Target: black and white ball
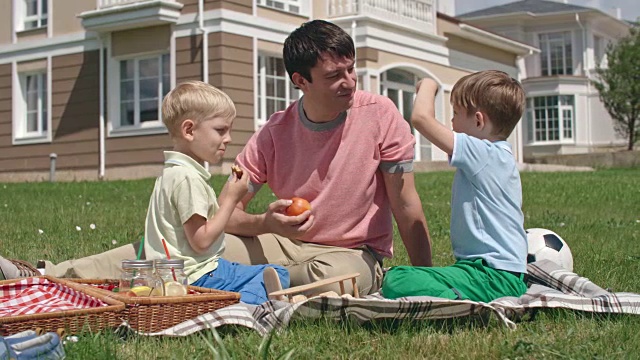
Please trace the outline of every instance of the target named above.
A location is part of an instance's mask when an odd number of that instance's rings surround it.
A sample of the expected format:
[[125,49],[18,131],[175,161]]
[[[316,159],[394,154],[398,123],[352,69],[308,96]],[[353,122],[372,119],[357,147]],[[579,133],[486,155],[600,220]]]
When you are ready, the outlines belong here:
[[539,228],[532,228],[526,230],[528,242],[528,253],[527,262],[529,263],[541,260],[549,260],[572,272],[573,270],[573,258],[568,245],[560,236],[551,230]]

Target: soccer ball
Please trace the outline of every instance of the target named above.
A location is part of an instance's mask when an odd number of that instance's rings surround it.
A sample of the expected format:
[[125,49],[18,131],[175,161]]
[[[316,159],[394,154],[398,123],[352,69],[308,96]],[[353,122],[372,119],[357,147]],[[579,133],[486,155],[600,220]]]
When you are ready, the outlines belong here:
[[528,251],[527,262],[529,263],[541,260],[549,260],[572,272],[573,270],[573,258],[570,250],[566,242],[561,237],[551,230],[539,228],[526,229],[528,244]]

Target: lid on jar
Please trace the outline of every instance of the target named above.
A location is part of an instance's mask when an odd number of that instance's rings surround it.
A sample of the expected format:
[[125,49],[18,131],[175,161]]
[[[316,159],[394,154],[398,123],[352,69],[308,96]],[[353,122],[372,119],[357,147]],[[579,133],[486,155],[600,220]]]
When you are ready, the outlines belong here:
[[122,263],[122,269],[152,269],[153,267],[153,261],[151,260],[123,260]]
[[166,269],[175,268],[183,269],[184,267],[184,260],[182,259],[171,259],[173,260],[165,259],[157,259],[153,261],[156,268]]

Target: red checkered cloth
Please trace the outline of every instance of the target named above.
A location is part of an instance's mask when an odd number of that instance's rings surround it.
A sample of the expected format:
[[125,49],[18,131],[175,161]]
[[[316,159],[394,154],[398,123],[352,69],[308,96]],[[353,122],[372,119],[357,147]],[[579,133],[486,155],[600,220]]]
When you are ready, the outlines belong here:
[[0,317],[45,313],[100,307],[109,305],[100,300],[78,291],[59,283],[52,282],[43,278],[27,278],[10,284],[0,285]]

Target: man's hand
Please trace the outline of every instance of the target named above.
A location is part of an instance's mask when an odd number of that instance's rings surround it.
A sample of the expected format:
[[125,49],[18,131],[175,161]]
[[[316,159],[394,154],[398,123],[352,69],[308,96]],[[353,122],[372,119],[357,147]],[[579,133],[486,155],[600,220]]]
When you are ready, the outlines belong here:
[[297,239],[304,235],[308,229],[310,229],[314,221],[314,217],[309,210],[297,216],[288,216],[284,214],[285,209],[293,202],[291,200],[279,199],[269,205],[267,211],[264,215],[264,222],[268,232],[273,233],[292,239]]

